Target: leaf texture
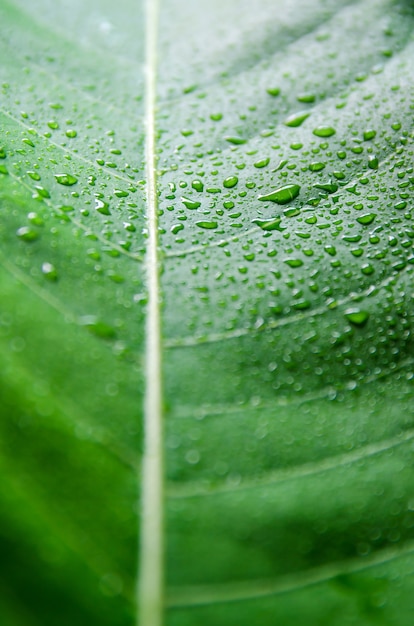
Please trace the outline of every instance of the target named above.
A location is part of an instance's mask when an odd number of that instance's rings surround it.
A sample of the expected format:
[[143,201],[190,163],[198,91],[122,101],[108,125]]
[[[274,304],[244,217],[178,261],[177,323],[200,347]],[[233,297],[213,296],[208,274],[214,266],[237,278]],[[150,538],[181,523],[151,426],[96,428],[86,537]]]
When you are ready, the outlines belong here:
[[[238,2],[164,0],[144,6],[129,0],[56,3],[49,0],[3,0],[0,9],[0,124],[1,454],[2,477],[0,538],[3,558],[0,609],[5,626],[132,625],[136,619],[136,579],[142,581],[138,604],[149,595],[145,583],[151,576],[151,555],[137,561],[140,544],[165,546],[162,579],[152,601],[159,616],[141,610],[140,626],[231,626],[297,624],[338,626],[411,623],[414,543],[412,306],[413,240],[413,3],[395,0]],[[164,532],[146,521],[147,496],[153,493],[154,466],[163,476],[156,513]],[[154,417],[163,419],[155,458],[148,435]],[[159,350],[162,372],[147,365]],[[156,88],[156,103],[147,93]],[[160,312],[160,327],[151,323]]]

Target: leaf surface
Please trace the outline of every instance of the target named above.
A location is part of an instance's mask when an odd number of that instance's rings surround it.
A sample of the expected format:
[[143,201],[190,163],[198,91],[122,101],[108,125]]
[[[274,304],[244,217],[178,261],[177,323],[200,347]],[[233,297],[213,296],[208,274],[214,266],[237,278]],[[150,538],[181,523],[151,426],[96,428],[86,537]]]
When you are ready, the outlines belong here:
[[[413,11],[411,3],[391,0],[260,2],[161,0],[157,25],[131,0],[59,3],[6,0],[1,7],[0,181],[2,406],[0,463],[3,471],[1,540],[5,566],[0,598],[6,626],[68,624],[133,624],[141,488],[148,489],[148,474],[141,475],[141,455],[148,456],[148,426],[142,406],[155,387],[147,366],[152,343],[145,340],[151,303],[159,297],[162,323],[163,453],[155,462],[165,467],[165,495],[158,512],[165,526],[165,622],[168,626],[308,624],[409,626],[412,612],[414,499],[411,468],[413,440],[412,274],[413,132]],[[144,181],[155,177],[147,147],[155,139],[158,199],[154,203]],[[158,216],[158,263],[147,261],[155,226],[146,220],[152,209]],[[149,27],[156,28],[158,64],[144,50]],[[152,83],[158,91],[155,111],[147,94]],[[150,291],[159,263],[160,293]]]

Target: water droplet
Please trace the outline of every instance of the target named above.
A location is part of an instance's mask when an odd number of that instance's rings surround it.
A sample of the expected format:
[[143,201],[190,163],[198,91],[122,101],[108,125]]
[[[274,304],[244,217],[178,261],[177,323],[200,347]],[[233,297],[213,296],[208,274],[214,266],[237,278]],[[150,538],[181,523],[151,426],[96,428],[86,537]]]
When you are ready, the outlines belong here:
[[182,224],[176,224],[171,227],[171,231],[173,234],[177,234],[184,229],[184,225]]
[[31,223],[36,226],[42,226],[44,225],[44,221],[38,214],[34,212],[30,212],[28,215],[28,218]]
[[23,227],[22,227],[17,230],[16,235],[22,240],[26,242],[32,242],[38,239],[39,235],[37,231],[27,226]]
[[322,170],[326,167],[326,164],[321,162],[312,162],[309,166],[309,170],[312,172],[318,172]]
[[368,158],[368,167],[375,170],[378,169],[379,165],[379,162],[377,157],[373,155],[370,155]]
[[269,231],[277,230],[281,232],[286,229],[282,228],[281,227],[281,218],[277,218],[270,220],[256,219],[252,220],[252,224],[253,223],[260,227],[262,230]]
[[33,180],[38,181],[42,178],[41,177],[37,172],[33,171],[27,171],[28,176]]
[[336,133],[335,129],[329,126],[319,126],[313,130],[313,134],[318,137],[325,137],[323,138],[329,137],[335,134]]
[[234,176],[233,176],[226,178],[223,182],[223,186],[226,188],[232,188],[236,186],[238,182],[238,177]]
[[369,312],[355,307],[356,308],[350,308],[346,310],[344,315],[348,321],[352,324],[356,326],[362,327],[366,324],[369,318]]
[[80,318],[79,321],[80,325],[84,326],[93,334],[98,337],[106,339],[110,339],[116,337],[116,332],[114,328],[108,324],[99,320],[96,316],[92,315],[88,315]]
[[119,189],[114,189],[114,193],[116,197],[123,198],[128,197],[129,195],[129,193],[127,191]]
[[280,93],[280,88],[276,87],[269,87],[271,88],[267,88],[267,93],[272,96],[275,97],[279,95]]
[[297,127],[301,126],[304,121],[310,116],[310,112],[306,111],[302,111],[291,115],[287,118],[285,119],[284,124],[289,127]]
[[316,98],[314,94],[309,93],[305,93],[297,96],[297,100],[300,102],[305,103],[314,103]]
[[77,135],[77,131],[73,129],[69,129],[65,131],[67,132],[65,133],[68,138],[75,138]]
[[367,141],[373,139],[376,135],[376,131],[372,129],[368,129],[363,133],[363,137],[365,141]]
[[300,186],[296,184],[290,184],[279,188],[267,194],[263,195],[259,195],[258,200],[263,201],[270,201],[275,202],[279,204],[285,204],[296,198],[299,194],[300,190]]
[[210,115],[210,119],[213,121],[218,121],[222,120],[223,116],[221,113],[214,113]]
[[35,189],[36,191],[33,197],[36,198],[44,198],[48,199],[50,198],[50,194],[48,190],[41,186],[37,185],[36,184]]
[[77,183],[77,178],[69,174],[65,173],[66,174],[56,174],[54,175],[57,182],[62,185],[67,186],[71,186]]
[[285,261],[284,261],[289,267],[293,268],[297,268],[302,266],[303,265],[303,261],[300,259],[285,259]]
[[227,136],[226,135],[225,140],[232,144],[237,145],[241,145],[247,143],[247,140],[237,136]]
[[194,210],[195,209],[199,208],[201,205],[201,203],[197,201],[194,201],[188,198],[184,197],[181,198],[182,203],[186,206],[186,208]]
[[372,223],[376,217],[376,214],[374,213],[367,213],[363,215],[362,215],[359,217],[357,219],[358,222],[363,225],[368,225]]
[[335,193],[338,189],[338,185],[334,183],[329,183],[325,184],[314,184],[313,187],[324,190],[325,191],[330,194]]
[[254,163],[254,167],[258,168],[259,169],[265,167],[269,164],[270,160],[269,158],[264,158]]
[[111,213],[109,209],[109,204],[106,202],[100,199],[96,198],[95,201],[95,209],[102,214],[107,216],[111,215]]
[[58,279],[58,275],[56,269],[51,263],[47,262],[46,262],[42,264],[42,272],[47,279],[52,281],[56,281]]
[[218,227],[218,223],[215,221],[199,221],[195,224],[199,227],[205,229],[215,229]]
[[47,124],[50,129],[55,130],[59,129],[59,125],[58,122],[54,121],[49,121]]
[[192,188],[196,190],[198,192],[202,192],[204,188],[204,185],[202,181],[197,179],[198,180],[193,180],[191,184]]

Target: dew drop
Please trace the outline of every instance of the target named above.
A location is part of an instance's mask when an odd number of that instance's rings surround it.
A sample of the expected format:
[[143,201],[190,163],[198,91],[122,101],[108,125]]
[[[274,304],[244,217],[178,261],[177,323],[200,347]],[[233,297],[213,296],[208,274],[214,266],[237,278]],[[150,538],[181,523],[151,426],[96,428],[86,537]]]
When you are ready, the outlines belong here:
[[358,308],[350,308],[345,311],[345,316],[348,321],[352,324],[360,327],[364,326],[367,322],[369,318],[369,312]]
[[184,197],[181,198],[182,203],[186,206],[186,208],[194,210],[195,209],[199,208],[201,205],[201,203],[197,201],[194,201],[188,198]]
[[67,186],[71,186],[77,183],[78,179],[70,174],[64,173],[66,174],[56,174],[54,175],[57,182],[62,185]]
[[368,158],[368,166],[369,168],[374,170],[378,169],[379,165],[379,162],[377,157],[373,155],[370,155]]
[[53,281],[57,281],[58,277],[58,275],[56,269],[53,264],[49,263],[50,262],[46,262],[42,264],[42,272],[43,274],[48,280]]
[[263,201],[271,201],[280,204],[285,204],[296,198],[299,194],[300,190],[300,186],[296,184],[290,184],[279,188],[267,194],[259,195],[258,200]]
[[27,171],[27,174],[32,180],[39,181],[41,180],[41,177],[37,172],[33,171]]
[[297,127],[301,126],[306,119],[310,116],[310,112],[306,111],[302,111],[291,115],[287,118],[285,119],[284,124],[289,127]]
[[39,235],[37,231],[27,226],[26,226],[19,228],[16,233],[16,234],[21,240],[29,243],[34,241],[38,239]]
[[225,139],[228,142],[235,145],[241,145],[247,143],[247,140],[243,138],[236,136],[226,136]]
[[95,209],[102,214],[107,216],[111,215],[111,212],[110,212],[108,203],[100,199],[96,198],[95,201]]
[[260,169],[265,167],[269,164],[270,160],[269,158],[265,158],[255,162],[254,165],[255,168]]
[[199,221],[195,224],[199,227],[205,229],[215,229],[218,227],[218,223],[215,221]]
[[271,88],[267,88],[267,90],[266,90],[268,94],[274,97],[277,97],[280,93],[280,88],[276,87],[269,87]]
[[319,126],[313,130],[313,134],[318,137],[329,137],[335,134],[336,133],[335,129],[329,126]]
[[286,229],[282,228],[281,227],[281,218],[276,218],[272,220],[255,219],[251,221],[253,223],[260,227],[262,230],[269,231],[277,230],[281,232],[282,231]]
[[204,185],[202,181],[197,179],[198,180],[193,180],[191,184],[192,188],[196,190],[198,192],[202,192],[204,188]]
[[226,178],[223,182],[223,186],[226,188],[232,188],[236,186],[238,182],[238,177],[234,176],[233,176]]
[[372,223],[376,217],[376,214],[374,213],[366,213],[357,218],[357,220],[360,224],[364,225],[368,225]]

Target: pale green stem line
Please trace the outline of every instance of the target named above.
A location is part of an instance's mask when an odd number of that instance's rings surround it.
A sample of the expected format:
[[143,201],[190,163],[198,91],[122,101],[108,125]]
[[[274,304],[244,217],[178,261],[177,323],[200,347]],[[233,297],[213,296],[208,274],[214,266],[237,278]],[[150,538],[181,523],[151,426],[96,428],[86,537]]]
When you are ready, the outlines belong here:
[[145,359],[146,389],[144,405],[144,431],[145,435],[142,474],[139,574],[137,590],[138,614],[138,626],[162,626],[164,607],[164,546],[163,537],[164,497],[163,470],[164,464],[163,451],[162,396],[161,329],[158,233],[158,215],[155,136],[156,77],[157,63],[158,0],[145,0],[146,19],[145,112],[145,133],[147,193],[147,215],[148,237],[146,263],[148,298],[146,332],[146,354]]
[[273,580],[264,580],[244,581],[219,585],[186,587],[171,589],[168,596],[167,607],[174,608],[192,607],[253,600],[260,598],[279,595],[300,590],[315,585],[331,581],[341,575],[354,574],[389,563],[397,559],[410,555],[414,552],[414,541],[409,541],[398,547],[386,548],[371,555],[328,564]]

